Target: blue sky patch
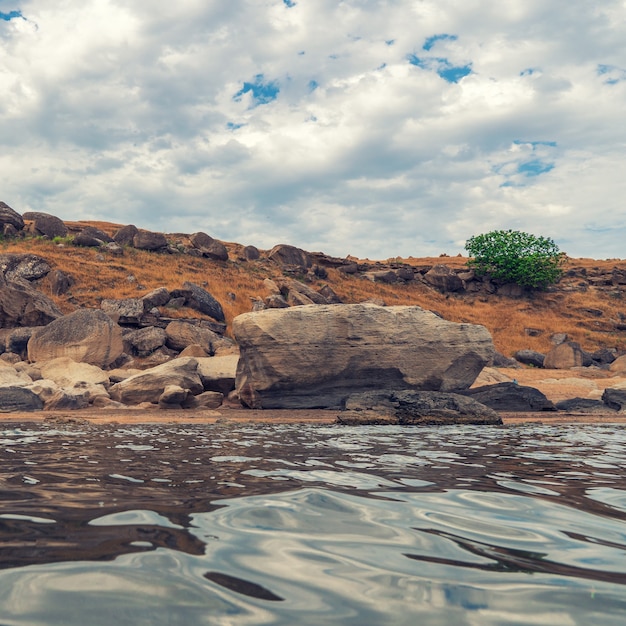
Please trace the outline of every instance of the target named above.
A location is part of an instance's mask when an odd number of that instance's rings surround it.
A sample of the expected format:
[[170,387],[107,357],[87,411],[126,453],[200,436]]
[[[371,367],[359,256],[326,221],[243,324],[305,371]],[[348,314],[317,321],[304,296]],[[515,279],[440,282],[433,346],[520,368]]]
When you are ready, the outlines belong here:
[[319,85],[319,83],[315,80],[310,80],[308,84],[308,88],[310,92],[314,91]]
[[17,10],[13,10],[7,13],[1,12],[0,13],[0,20],[9,21],[12,19],[21,18],[23,18],[22,12]]
[[450,83],[458,83],[464,77],[472,73],[471,64],[460,66],[453,66],[446,58],[428,57],[419,57],[414,54],[412,54],[407,57],[411,64],[426,70],[434,71],[443,79]]
[[549,172],[555,167],[554,163],[546,162],[539,159],[533,159],[533,160],[518,164],[518,173],[528,177],[532,177]]
[[620,82],[626,79],[626,70],[613,65],[599,64],[597,67],[597,72],[598,76],[604,76],[605,78],[604,83],[612,85]]
[[244,82],[243,87],[232,97],[236,101],[240,101],[243,95],[251,92],[253,100],[253,107],[271,102],[277,98],[280,89],[276,81],[265,81],[264,74],[257,74],[254,79],[254,82]]
[[291,8],[296,6],[296,2],[295,2],[292,0],[283,0],[283,4],[284,3],[286,7]]
[[521,140],[517,139],[513,141],[513,144],[518,145],[532,145],[533,149],[539,146],[557,147],[557,141],[533,141]]
[[234,131],[246,125],[242,123],[241,123],[228,122],[226,125],[227,129]]
[[423,50],[430,51],[437,42],[442,41],[455,41],[459,38],[455,35],[446,34],[440,34],[434,35],[426,39],[426,40],[423,46]]

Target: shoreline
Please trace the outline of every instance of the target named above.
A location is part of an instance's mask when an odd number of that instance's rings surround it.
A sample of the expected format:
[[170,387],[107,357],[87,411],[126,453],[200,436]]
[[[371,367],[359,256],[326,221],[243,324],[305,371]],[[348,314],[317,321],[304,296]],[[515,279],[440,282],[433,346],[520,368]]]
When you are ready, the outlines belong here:
[[[129,409],[112,410],[100,409],[88,409],[72,411],[48,411],[0,413],[0,423],[9,427],[13,424],[23,423],[74,424],[96,425],[103,424],[123,425],[220,424],[306,424],[333,425],[341,411],[322,409],[266,409],[262,410],[231,408],[212,410],[176,409],[172,410],[154,409]],[[505,412],[499,413],[504,425],[545,424],[571,425],[582,424],[617,424],[626,425],[626,413],[583,414],[579,413],[545,411],[543,412]]]

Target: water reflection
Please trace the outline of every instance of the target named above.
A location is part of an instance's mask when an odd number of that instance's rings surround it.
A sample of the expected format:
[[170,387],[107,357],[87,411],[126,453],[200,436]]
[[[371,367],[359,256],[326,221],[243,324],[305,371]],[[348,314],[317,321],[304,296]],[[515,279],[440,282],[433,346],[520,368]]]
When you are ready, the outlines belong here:
[[621,624],[626,607],[626,454],[626,433],[614,426],[447,427],[443,428],[201,425],[196,427],[160,426],[120,428],[112,426],[72,426],[62,429],[26,425],[0,431],[0,624],[219,624],[591,624]]

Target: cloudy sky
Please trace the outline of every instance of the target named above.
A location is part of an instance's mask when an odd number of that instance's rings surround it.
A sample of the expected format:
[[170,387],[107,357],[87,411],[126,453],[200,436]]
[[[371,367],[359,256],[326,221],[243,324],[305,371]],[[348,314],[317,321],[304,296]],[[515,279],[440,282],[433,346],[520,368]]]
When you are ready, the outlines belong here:
[[231,0],[0,0],[0,198],[19,212],[42,210],[67,220],[100,219],[167,232],[206,232],[217,238],[268,248],[279,242],[334,254],[384,259],[393,256],[457,254],[470,236],[496,229],[515,229],[553,238],[571,257],[626,258],[626,0]]

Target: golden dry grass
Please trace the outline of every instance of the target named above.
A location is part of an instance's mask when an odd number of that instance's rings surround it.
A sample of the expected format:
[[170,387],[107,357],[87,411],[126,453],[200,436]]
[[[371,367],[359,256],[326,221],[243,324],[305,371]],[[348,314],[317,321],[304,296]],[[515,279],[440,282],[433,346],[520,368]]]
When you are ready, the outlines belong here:
[[[499,296],[441,294],[418,281],[389,285],[373,282],[363,277],[346,275],[329,268],[327,279],[315,281],[311,286],[316,289],[327,283],[346,302],[359,302],[373,298],[381,299],[388,305],[417,305],[436,312],[450,321],[484,324],[492,334],[497,350],[511,356],[516,350],[529,349],[546,352],[551,348],[550,335],[561,331],[590,351],[603,347],[626,349],[626,332],[615,330],[615,322],[626,309],[623,299],[625,291],[600,289],[592,286],[585,292],[574,290],[579,278],[565,278],[555,292],[538,293],[517,299]],[[280,267],[264,259],[251,263],[237,261],[240,244],[225,243],[232,259],[225,263],[179,254],[158,254],[129,248],[121,258],[96,249],[75,247],[70,244],[62,246],[46,240],[36,238],[3,242],[3,253],[34,253],[46,258],[54,268],[70,274],[76,282],[67,295],[52,298],[65,313],[79,306],[98,307],[102,299],[139,297],[157,287],[180,288],[186,280],[205,287],[222,305],[229,327],[234,317],[252,309],[252,299],[267,296],[264,279],[282,277]],[[626,261],[616,260],[570,259],[567,267],[583,268],[590,272],[609,271],[616,265],[626,269]],[[417,267],[442,263],[458,269],[466,267],[467,258],[457,257],[412,258],[401,260]],[[101,222],[68,222],[72,230],[92,224],[111,235],[119,226]],[[50,287],[44,280],[40,288],[50,296]],[[587,309],[603,311],[601,316],[591,315]],[[183,235],[167,236],[176,241],[185,240]],[[537,336],[528,335],[530,329],[536,330]],[[168,308],[168,316],[178,315]],[[192,315],[186,308],[184,315]]]

